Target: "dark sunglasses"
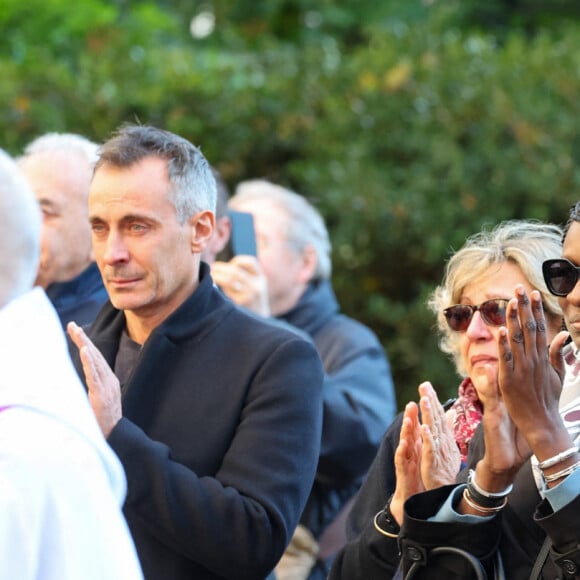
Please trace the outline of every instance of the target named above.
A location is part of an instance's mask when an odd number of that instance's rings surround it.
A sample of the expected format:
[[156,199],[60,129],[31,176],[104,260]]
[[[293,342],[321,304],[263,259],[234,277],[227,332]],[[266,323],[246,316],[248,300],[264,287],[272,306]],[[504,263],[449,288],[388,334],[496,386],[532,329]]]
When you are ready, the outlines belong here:
[[556,296],[565,297],[572,291],[577,283],[579,276],[580,268],[568,260],[562,258],[560,259],[552,259],[543,261],[542,268],[544,279],[549,291]]
[[490,299],[478,305],[458,304],[445,309],[443,313],[451,330],[459,332],[466,331],[476,311],[479,311],[484,322],[488,325],[497,326],[501,326],[506,324],[506,311],[509,299]]

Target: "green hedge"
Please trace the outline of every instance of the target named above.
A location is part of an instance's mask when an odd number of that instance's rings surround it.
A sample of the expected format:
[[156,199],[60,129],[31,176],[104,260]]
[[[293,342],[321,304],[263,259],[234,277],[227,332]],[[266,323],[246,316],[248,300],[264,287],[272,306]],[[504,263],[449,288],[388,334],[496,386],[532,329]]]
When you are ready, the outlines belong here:
[[392,2],[379,10],[374,2],[215,2],[216,32],[197,42],[189,36],[189,21],[197,7],[187,2],[144,2],[89,0],[72,9],[65,0],[5,0],[0,11],[0,59],[3,147],[15,154],[37,134],[51,130],[79,132],[100,141],[121,122],[137,120],[171,129],[198,143],[231,185],[248,177],[265,176],[295,189],[317,203],[327,220],[334,244],[334,283],[345,311],[374,328],[389,353],[401,405],[415,396],[418,383],[429,378],[445,397],[455,391],[458,381],[448,361],[439,353],[431,315],[425,308],[425,299],[440,280],[445,259],[469,234],[508,218],[535,218],[559,222],[565,219],[568,207],[578,198],[580,39],[578,22],[556,22],[533,31],[503,30],[501,36],[460,26],[454,3]]

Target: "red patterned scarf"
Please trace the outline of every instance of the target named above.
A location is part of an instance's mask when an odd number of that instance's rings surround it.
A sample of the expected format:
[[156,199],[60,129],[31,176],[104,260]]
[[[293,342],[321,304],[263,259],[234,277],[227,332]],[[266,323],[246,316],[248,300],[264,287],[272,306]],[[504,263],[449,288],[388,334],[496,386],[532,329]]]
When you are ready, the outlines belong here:
[[460,385],[458,391],[458,398],[446,413],[449,424],[453,427],[455,438],[459,448],[461,456],[462,464],[466,463],[467,459],[469,444],[477,427],[481,421],[483,412],[483,407],[478,397],[477,392],[470,378],[465,378]]

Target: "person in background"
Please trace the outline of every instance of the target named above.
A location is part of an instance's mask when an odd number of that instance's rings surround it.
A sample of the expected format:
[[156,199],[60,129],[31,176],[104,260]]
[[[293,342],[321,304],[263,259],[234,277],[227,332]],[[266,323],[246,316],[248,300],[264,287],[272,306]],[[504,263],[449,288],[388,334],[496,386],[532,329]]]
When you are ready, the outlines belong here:
[[33,288],[40,254],[41,215],[33,194],[13,160],[0,150],[0,358],[0,575],[4,578],[23,580],[139,580],[142,576],[134,546],[121,510],[126,490],[126,481],[121,464],[107,445],[98,427],[82,386],[70,361],[65,337],[54,309],[41,288]]
[[322,417],[322,366],[314,346],[288,331],[281,330],[239,309],[216,288],[201,254],[214,231],[216,184],[207,161],[196,147],[177,135],[153,127],[124,125],[102,146],[89,192],[89,213],[95,257],[110,298],[86,333],[75,323],[69,323],[69,335],[80,351],[73,353],[79,374],[85,379],[94,412],[104,435],[122,462],[128,479],[128,493],[124,509],[146,578],[255,580],[266,577],[283,553],[305,505],[313,481],[319,454]]
[[201,256],[202,260],[211,265],[215,262],[217,257],[224,248],[230,239],[232,227],[231,220],[228,213],[228,200],[230,196],[227,185],[224,180],[216,169],[212,167],[211,169],[216,183],[216,194],[215,227],[212,235],[202,251]]
[[321,215],[304,197],[267,181],[256,180],[241,183],[229,203],[230,209],[253,214],[259,257],[237,256],[229,262],[216,262],[211,269],[215,281],[233,301],[265,317],[274,317],[309,333],[324,364],[323,419],[322,446],[314,485],[292,542],[276,569],[277,579],[326,578],[331,558],[344,541],[344,522],[350,501],[358,489],[377,450],[383,434],[393,418],[396,410],[395,394],[389,364],[383,348],[370,329],[341,313],[330,282],[331,264],[329,236]]
[[[453,485],[455,478],[451,473],[437,483],[428,484],[426,474],[441,471],[435,458],[444,435],[445,422],[433,401],[424,408],[422,427],[412,405],[407,406],[394,461],[397,475],[396,489],[392,498],[381,490],[380,469],[386,467],[383,459],[376,458],[373,478],[361,492],[359,521],[360,532],[337,559],[330,579],[373,579],[393,577],[402,555],[404,573],[412,577],[433,579],[474,578],[484,571],[470,553],[481,556],[488,573],[505,573],[505,578],[537,578],[544,561],[533,571],[544,537],[533,512],[542,492],[532,465],[520,469],[529,457],[529,449],[506,412],[508,401],[517,406],[514,417],[537,413],[538,428],[546,417],[535,398],[538,394],[534,377],[523,377],[520,387],[514,384],[515,374],[506,379],[505,325],[510,326],[510,334],[517,342],[524,336],[512,321],[519,318],[511,298],[515,288],[521,304],[519,319],[528,330],[541,329],[543,346],[535,340],[527,355],[547,362],[547,345],[551,341],[558,350],[562,344],[562,307],[551,294],[551,285],[541,277],[542,265],[547,258],[561,253],[561,230],[555,226],[533,222],[508,222],[512,229],[519,224],[520,238],[497,244],[495,256],[512,268],[512,276],[505,267],[496,268],[495,291],[500,291],[506,302],[494,315],[485,308],[485,294],[472,294],[478,283],[468,285],[458,294],[454,294],[456,284],[465,280],[455,258],[465,252],[463,248],[450,260],[446,272],[448,283],[436,291],[435,296],[447,295],[452,303],[458,298],[471,312],[441,304],[438,313],[439,323],[446,321],[450,331],[458,332],[459,341],[470,348],[458,350],[465,361],[471,360],[477,364],[484,411],[482,420],[471,441],[467,467],[458,476],[458,481],[468,481],[468,486],[460,485],[453,495],[453,503],[438,512]],[[476,326],[484,329],[485,321],[489,337],[479,345],[473,341]],[[484,267],[486,261],[471,254],[471,260],[464,260],[464,274],[477,263]],[[536,322],[531,322],[529,307],[523,305],[525,295],[533,297]],[[423,511],[435,526],[430,530],[422,530]],[[553,567],[543,578],[560,577]],[[501,529],[501,564],[496,558]],[[486,357],[481,350],[486,343],[488,347]],[[516,263],[521,272],[514,277]],[[545,403],[553,396],[546,392]],[[451,515],[455,509],[462,510],[455,516]],[[505,231],[505,223],[496,229]],[[486,451],[482,450],[484,434]],[[416,565],[409,560],[415,556]]]
[[[444,427],[449,426],[453,444],[450,449],[443,439],[439,452],[441,463],[449,467],[448,473],[453,479],[461,467],[466,465],[471,442],[482,418],[484,404],[489,390],[486,368],[497,365],[497,350],[496,337],[499,327],[493,321],[502,321],[508,297],[515,283],[521,282],[542,292],[550,322],[550,337],[560,331],[562,314],[555,298],[550,294],[540,273],[540,266],[544,259],[561,250],[561,229],[555,225],[523,220],[504,221],[491,230],[479,232],[468,238],[462,248],[453,254],[447,263],[442,282],[433,292],[429,301],[429,307],[436,316],[442,352],[451,357],[461,381],[456,398],[446,403]],[[381,448],[357,499],[348,522],[348,537],[354,539],[368,524],[369,520],[382,509],[395,490],[396,481],[394,459],[404,415],[400,414],[386,433]],[[444,414],[431,384],[426,382],[419,387],[421,400],[428,403],[432,413]],[[418,422],[417,407],[413,402],[408,410],[414,423]],[[454,455],[458,450],[460,458],[459,466],[454,459]],[[474,304],[483,306],[474,311]]]
[[93,170],[97,157],[98,145],[79,135],[67,133],[49,133],[39,137],[26,146],[23,155],[18,161],[21,170],[35,193],[43,215],[41,258],[36,283],[44,289],[58,313],[64,328],[71,319],[82,325],[90,324],[108,297],[98,269],[94,262],[91,245],[91,235],[88,219],[88,192]]

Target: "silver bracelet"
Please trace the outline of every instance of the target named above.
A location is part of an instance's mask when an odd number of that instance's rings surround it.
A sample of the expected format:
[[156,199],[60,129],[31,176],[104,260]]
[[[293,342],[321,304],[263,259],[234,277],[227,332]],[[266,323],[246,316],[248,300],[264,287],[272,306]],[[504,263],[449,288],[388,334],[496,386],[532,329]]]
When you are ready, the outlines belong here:
[[478,493],[487,498],[494,499],[500,499],[508,496],[511,492],[513,488],[513,484],[511,484],[504,490],[500,492],[491,492],[484,490],[478,486],[475,477],[475,470],[471,469],[470,468],[468,478],[468,485],[473,486],[474,490]]
[[543,476],[546,484],[551,483],[560,479],[566,477],[575,471],[580,467],[580,461],[577,462],[570,466],[560,471],[553,474]]
[[554,466],[560,463],[574,455],[579,449],[575,446],[574,446],[558,454],[543,461],[538,463],[538,467],[542,470],[544,470]]
[[485,507],[477,504],[475,499],[470,495],[468,486],[463,491],[463,498],[468,505],[473,509],[487,515],[493,515],[497,513],[503,509],[507,504],[507,496],[504,497],[502,503],[494,507]]

